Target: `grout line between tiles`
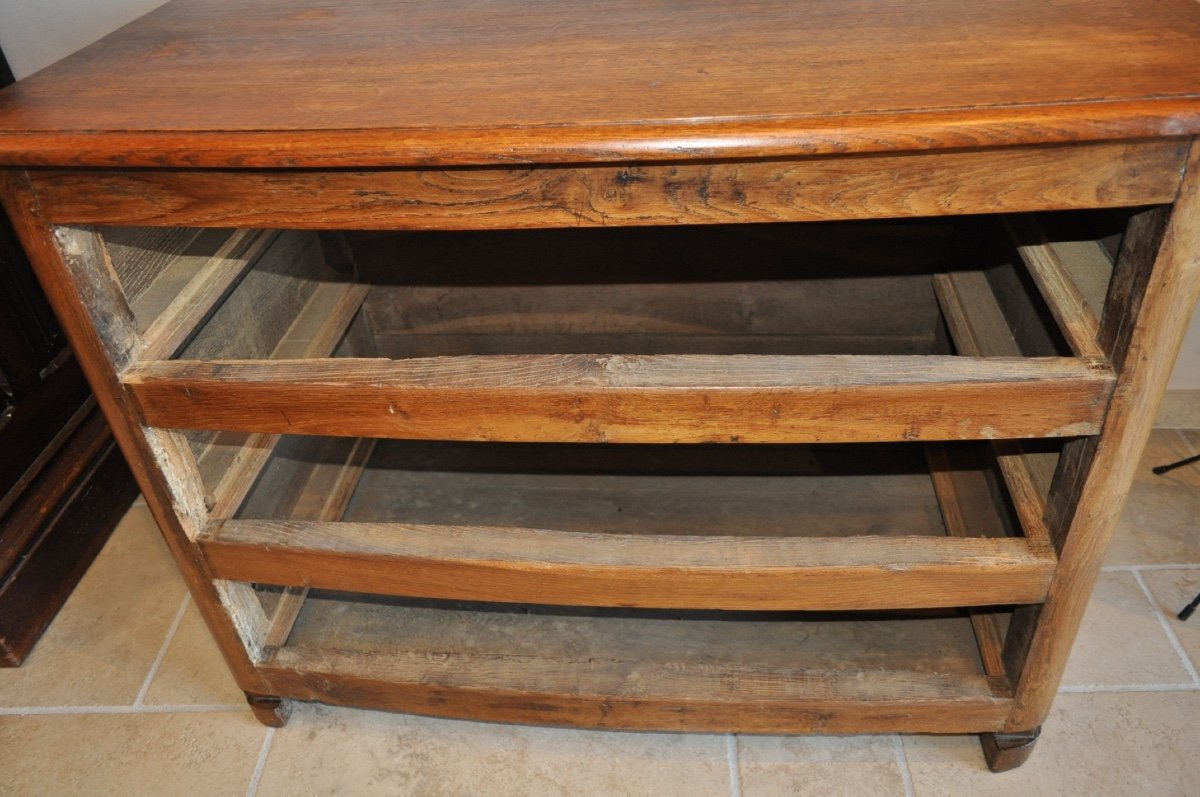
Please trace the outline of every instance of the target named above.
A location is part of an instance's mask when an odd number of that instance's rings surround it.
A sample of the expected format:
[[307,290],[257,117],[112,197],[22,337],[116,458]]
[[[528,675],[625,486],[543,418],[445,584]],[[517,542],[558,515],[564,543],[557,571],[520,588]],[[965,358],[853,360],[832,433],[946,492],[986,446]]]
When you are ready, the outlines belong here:
[[737,741],[735,734],[726,734],[726,740],[727,760],[729,769],[730,787],[730,791],[731,797],[741,797],[742,793],[740,779],[740,768]]
[[158,705],[143,705],[139,706],[125,705],[67,706],[38,706],[0,707],[0,716],[80,715],[101,714],[151,714],[174,713],[199,713],[241,711],[245,710],[245,704],[232,704]]
[[183,618],[190,601],[190,593],[185,592],[184,596],[146,677],[133,704],[138,707],[142,706],[154,679],[158,672]]
[[1107,573],[1118,572],[1155,571],[1165,571],[1195,569],[1200,568],[1200,563],[1183,563],[1181,564],[1175,563],[1169,564],[1124,565],[1111,565],[1102,567],[1101,572]]
[[1184,434],[1185,428],[1176,428],[1175,431],[1177,435],[1184,447],[1185,451],[1190,452],[1190,455],[1200,454],[1196,447],[1192,445],[1190,438]]
[[1150,603],[1160,624],[1192,680],[1194,686],[1200,688],[1200,676],[1166,616],[1165,616],[1140,572],[1133,570],[1134,577],[1146,598]]
[[893,734],[892,737],[896,761],[903,783],[905,797],[915,797],[915,790],[902,738],[899,734]]
[[1130,692],[1183,692],[1200,691],[1200,685],[1184,683],[1176,684],[1138,684],[1116,685],[1090,684],[1061,686],[1057,691],[1061,694],[1125,693]]
[[253,772],[246,791],[246,797],[255,797],[259,786],[275,733],[276,728],[272,727],[267,727],[263,743]]

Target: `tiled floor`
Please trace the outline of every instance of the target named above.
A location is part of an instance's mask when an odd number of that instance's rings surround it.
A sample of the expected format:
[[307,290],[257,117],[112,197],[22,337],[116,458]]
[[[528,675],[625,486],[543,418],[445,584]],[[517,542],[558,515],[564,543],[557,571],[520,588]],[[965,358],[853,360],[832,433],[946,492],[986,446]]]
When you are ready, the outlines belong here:
[[24,668],[0,671],[0,795],[269,795],[382,794],[413,795],[856,795],[1200,795],[1200,675],[1200,615],[1184,624],[1172,616],[1200,587],[1200,466],[1154,477],[1148,468],[1200,451],[1200,432],[1155,431],[1051,718],[1029,764],[1009,774],[987,773],[975,737],[788,737],[646,734],[559,730],[474,723],[301,705],[285,730],[270,731],[253,721],[186,592],[144,507],[134,507]]

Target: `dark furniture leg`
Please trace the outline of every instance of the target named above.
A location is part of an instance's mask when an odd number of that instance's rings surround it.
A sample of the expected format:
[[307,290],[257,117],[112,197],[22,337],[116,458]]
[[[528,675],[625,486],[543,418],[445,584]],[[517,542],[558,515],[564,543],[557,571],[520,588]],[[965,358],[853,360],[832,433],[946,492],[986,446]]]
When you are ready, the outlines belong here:
[[245,693],[247,701],[256,718],[263,724],[269,727],[282,727],[286,725],[291,713],[291,701],[276,696],[255,694],[247,692]]
[[1029,758],[1040,735],[1041,730],[1040,726],[1028,731],[1013,733],[988,733],[980,734],[981,745],[988,768],[995,773],[1004,772],[1019,767]]

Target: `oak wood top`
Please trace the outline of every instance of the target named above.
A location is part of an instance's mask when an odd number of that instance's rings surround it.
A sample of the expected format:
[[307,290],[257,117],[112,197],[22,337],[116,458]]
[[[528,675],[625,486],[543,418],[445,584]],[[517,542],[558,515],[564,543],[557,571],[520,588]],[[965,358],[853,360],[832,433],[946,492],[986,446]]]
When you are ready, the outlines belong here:
[[99,42],[0,94],[0,163],[60,165],[351,166],[782,156],[1186,135],[1200,133],[1200,4],[1190,0],[1011,0],[981,3],[954,0],[473,0],[175,0]]

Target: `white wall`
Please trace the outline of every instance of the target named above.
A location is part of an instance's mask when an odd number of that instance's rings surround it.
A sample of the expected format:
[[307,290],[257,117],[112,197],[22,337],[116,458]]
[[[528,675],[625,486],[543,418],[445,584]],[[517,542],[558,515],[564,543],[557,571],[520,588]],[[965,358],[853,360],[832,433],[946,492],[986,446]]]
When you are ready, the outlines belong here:
[[0,0],[0,44],[16,78],[21,79],[68,55],[155,8],[163,4],[166,0]]
[[1192,316],[1191,323],[1181,351],[1169,386],[1170,390],[1183,390],[1200,391],[1200,305]]
[[[52,63],[155,8],[163,4],[166,0],[0,0],[0,43],[16,77],[20,79]],[[1170,385],[1173,390],[1200,390],[1200,312],[1194,314],[1190,328]]]

